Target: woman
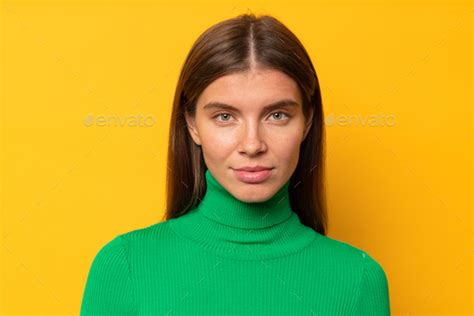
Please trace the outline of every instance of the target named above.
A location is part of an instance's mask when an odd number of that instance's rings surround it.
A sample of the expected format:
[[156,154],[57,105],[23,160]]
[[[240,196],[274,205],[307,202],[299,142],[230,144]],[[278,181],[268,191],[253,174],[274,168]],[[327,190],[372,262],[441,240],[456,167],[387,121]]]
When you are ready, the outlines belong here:
[[274,17],[245,14],[216,24],[201,35],[193,46],[184,64],[176,90],[172,115],[168,155],[167,206],[164,221],[117,236],[99,251],[91,266],[81,306],[81,315],[365,315],[390,315],[387,278],[381,266],[363,250],[326,236],[327,219],[324,192],[324,119],[318,79],[309,55],[295,35]]

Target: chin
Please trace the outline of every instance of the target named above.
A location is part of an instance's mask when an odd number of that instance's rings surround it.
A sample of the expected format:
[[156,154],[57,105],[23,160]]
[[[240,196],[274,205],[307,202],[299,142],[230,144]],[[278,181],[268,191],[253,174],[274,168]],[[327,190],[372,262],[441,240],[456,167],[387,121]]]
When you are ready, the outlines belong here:
[[[249,187],[245,189],[241,188],[241,193],[238,197],[239,200],[244,201],[249,203],[262,202],[267,200],[271,198],[272,194],[268,192],[269,191],[262,188],[261,189],[257,189],[251,185],[245,185]],[[266,185],[260,185],[263,187]]]

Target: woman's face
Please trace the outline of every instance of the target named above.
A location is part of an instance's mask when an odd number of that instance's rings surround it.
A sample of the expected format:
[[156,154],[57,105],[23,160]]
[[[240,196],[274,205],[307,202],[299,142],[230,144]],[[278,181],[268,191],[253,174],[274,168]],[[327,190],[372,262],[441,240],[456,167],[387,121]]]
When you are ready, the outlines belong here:
[[[195,118],[185,114],[190,134],[195,143],[201,146],[205,163],[212,174],[223,187],[239,200],[247,202],[260,202],[268,200],[290,179],[298,163],[300,146],[310,128],[312,120],[312,111],[306,127],[300,92],[297,84],[292,78],[277,70],[265,69],[227,75],[219,78],[211,83],[198,98]],[[270,169],[262,172],[240,172],[235,169],[262,166]],[[271,108],[265,108],[280,101],[286,101]]]

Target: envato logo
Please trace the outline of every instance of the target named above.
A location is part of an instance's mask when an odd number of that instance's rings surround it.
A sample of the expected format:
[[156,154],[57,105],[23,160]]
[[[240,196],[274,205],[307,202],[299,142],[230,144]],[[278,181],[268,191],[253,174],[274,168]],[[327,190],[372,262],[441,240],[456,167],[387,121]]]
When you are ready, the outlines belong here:
[[336,125],[342,127],[355,125],[365,127],[365,126],[374,127],[391,127],[396,125],[396,116],[393,114],[388,115],[382,114],[377,114],[363,115],[359,114],[355,115],[336,115],[332,113],[325,117],[325,124],[328,126],[332,126]]
[[102,127],[125,127],[123,126],[132,127],[151,127],[155,125],[156,121],[155,116],[151,115],[145,115],[139,114],[122,116],[118,115],[96,115],[89,113],[84,117],[83,122],[84,126],[89,127],[93,126]]

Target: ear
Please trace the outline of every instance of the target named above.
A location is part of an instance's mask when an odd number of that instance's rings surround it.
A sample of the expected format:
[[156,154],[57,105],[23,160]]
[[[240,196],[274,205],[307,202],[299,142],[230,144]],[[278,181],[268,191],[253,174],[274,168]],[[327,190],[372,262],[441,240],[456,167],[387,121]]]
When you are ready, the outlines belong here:
[[194,117],[188,113],[190,112],[185,111],[185,119],[187,124],[187,128],[194,142],[199,146],[201,145],[201,142],[199,134],[197,130],[195,121],[195,117]]
[[307,118],[305,128],[304,135],[302,141],[304,141],[307,136],[312,125],[313,119],[314,109],[311,107],[310,106],[309,113],[310,111],[308,119]]

